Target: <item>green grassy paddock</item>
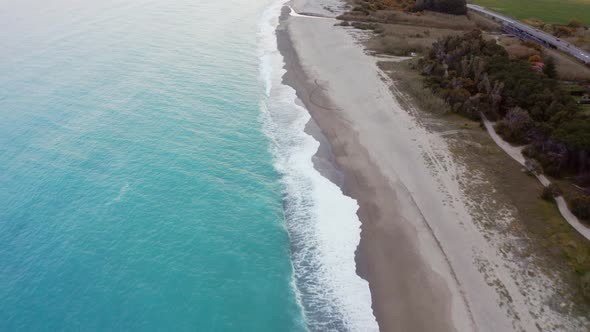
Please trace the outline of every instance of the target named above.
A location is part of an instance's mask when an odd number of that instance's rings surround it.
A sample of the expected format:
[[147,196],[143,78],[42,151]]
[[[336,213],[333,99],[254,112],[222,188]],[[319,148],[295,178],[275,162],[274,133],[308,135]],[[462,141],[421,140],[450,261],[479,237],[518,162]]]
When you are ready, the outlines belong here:
[[590,26],[590,0],[469,0],[468,2],[479,5],[498,12],[521,20],[525,19],[534,18],[539,19],[547,23],[551,23],[566,24],[575,19],[581,22],[587,26]]

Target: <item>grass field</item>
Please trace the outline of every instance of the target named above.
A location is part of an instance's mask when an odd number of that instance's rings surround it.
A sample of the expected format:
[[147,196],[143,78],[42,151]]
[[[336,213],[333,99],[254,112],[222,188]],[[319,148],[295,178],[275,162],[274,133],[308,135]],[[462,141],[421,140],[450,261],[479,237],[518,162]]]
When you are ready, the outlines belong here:
[[536,18],[548,23],[559,23],[566,24],[575,19],[590,27],[590,0],[468,0],[469,3],[473,3],[518,19],[523,19]]

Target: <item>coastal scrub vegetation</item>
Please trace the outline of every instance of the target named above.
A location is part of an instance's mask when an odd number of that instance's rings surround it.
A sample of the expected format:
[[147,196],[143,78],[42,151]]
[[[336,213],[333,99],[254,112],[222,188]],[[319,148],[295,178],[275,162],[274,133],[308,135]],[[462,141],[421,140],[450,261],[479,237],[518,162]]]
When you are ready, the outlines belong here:
[[455,15],[463,15],[467,13],[466,0],[357,0],[353,2],[354,6],[352,11],[360,12],[368,15],[372,12],[380,10],[393,9],[393,10],[417,12],[427,10]]
[[590,173],[590,118],[582,112],[574,98],[555,79],[554,66],[546,67],[544,71],[536,71],[528,61],[510,58],[507,51],[493,40],[485,40],[480,31],[476,30],[460,36],[448,36],[435,43],[426,57],[420,61],[420,69],[425,78],[425,84],[450,104],[453,111],[475,119],[479,118],[482,113],[487,117],[498,122],[496,129],[503,138],[514,144],[530,144],[525,152],[527,156],[538,160],[547,174],[555,177],[570,176],[577,176]]
[[463,15],[467,13],[466,0],[417,0],[414,8],[413,9],[414,11],[429,10],[444,13],[455,15]]
[[350,26],[363,30],[372,30],[375,34],[367,42],[367,47],[371,50],[380,53],[397,56],[407,56],[413,53],[420,54],[425,54],[437,40],[449,35],[458,35],[475,29],[479,26],[466,16],[459,16],[430,12],[419,16],[393,11],[380,11],[368,16],[358,16],[350,13],[342,15],[343,20],[341,25]]
[[555,197],[562,195],[562,192],[558,185],[554,184],[550,184],[549,186],[544,186],[541,194],[541,198],[547,201],[553,202]]
[[[478,29],[460,36],[448,36],[434,43],[431,50],[419,63],[420,70],[425,79],[425,84],[450,105],[451,110],[473,119],[478,119],[482,114],[493,120],[497,120],[496,131],[506,140],[515,144],[528,145],[524,151],[524,155],[539,162],[545,174],[558,178],[566,176],[571,177],[581,186],[587,186],[590,178],[590,117],[581,110],[574,98],[565,90],[555,78],[555,66],[551,58],[545,61],[546,65],[542,71],[535,70],[529,61],[511,58],[506,50],[494,40],[485,40]],[[570,200],[571,211],[583,220],[590,220],[590,199],[584,195],[578,195]]]

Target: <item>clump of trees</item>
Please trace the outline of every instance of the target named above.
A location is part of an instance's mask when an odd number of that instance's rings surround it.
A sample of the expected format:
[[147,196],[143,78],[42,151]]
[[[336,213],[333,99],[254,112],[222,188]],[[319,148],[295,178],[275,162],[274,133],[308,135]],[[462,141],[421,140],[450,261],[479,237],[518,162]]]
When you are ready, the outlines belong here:
[[[554,177],[569,176],[582,177],[590,174],[590,118],[579,110],[579,106],[570,94],[555,80],[554,64],[550,59],[542,72],[536,71],[527,60],[510,59],[505,49],[492,40],[485,40],[480,31],[473,31],[461,36],[449,36],[436,42],[429,53],[419,64],[427,86],[433,90],[449,104],[452,110],[474,119],[479,118],[481,112],[489,118],[497,121],[497,131],[505,140],[518,144],[528,144],[525,154],[530,158],[536,159],[542,166],[544,172]],[[574,211],[581,217],[590,217],[590,200],[576,202]],[[585,203],[588,207],[582,208]]]
[[353,7],[352,12],[359,12],[368,15],[372,12],[380,10],[387,10],[387,9],[403,11],[410,11],[415,5],[415,0],[356,0],[354,2],[355,6]]
[[580,218],[586,220],[590,219],[590,197],[586,196],[578,196],[571,200],[570,205],[572,212],[573,213]]
[[549,186],[543,187],[542,193],[541,194],[541,198],[547,201],[553,202],[555,198],[556,197],[561,195],[562,193],[561,189],[555,184],[550,184]]
[[[489,118],[498,120],[497,131],[508,141],[520,144],[533,144],[528,153],[532,155],[544,155],[550,159],[557,157],[559,164],[553,175],[557,175],[568,172],[579,173],[590,169],[590,159],[585,156],[590,150],[590,120],[579,111],[579,107],[571,95],[561,88],[560,84],[554,79],[552,69],[540,72],[533,69],[529,62],[516,59],[511,60],[504,48],[492,40],[484,40],[480,31],[476,30],[461,36],[449,36],[436,42],[427,56],[421,61],[420,66],[427,85],[445,99],[454,111],[476,119],[483,113]],[[546,165],[541,159],[541,164]]]
[[356,5],[353,9],[353,11],[368,13],[379,10],[383,10],[390,9],[404,11],[418,11],[427,10],[456,15],[464,15],[467,13],[466,0],[358,0],[354,2]]
[[504,118],[499,121],[498,122],[495,129],[499,134],[507,140],[516,143],[523,144],[527,143],[527,134],[534,125],[534,122],[528,112],[517,106],[509,110]]
[[417,0],[414,9],[417,10],[429,10],[444,13],[455,15],[464,15],[467,13],[466,0]]

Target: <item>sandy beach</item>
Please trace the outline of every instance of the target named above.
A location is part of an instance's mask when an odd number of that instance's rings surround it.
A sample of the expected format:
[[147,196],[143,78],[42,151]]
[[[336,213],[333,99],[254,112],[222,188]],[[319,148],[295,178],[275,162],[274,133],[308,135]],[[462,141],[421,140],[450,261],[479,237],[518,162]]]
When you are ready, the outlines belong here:
[[[336,20],[290,15],[286,6],[277,32],[279,49],[284,57],[287,71],[283,81],[297,90],[298,97],[312,115],[313,123],[308,126],[319,141],[330,145],[329,149],[319,149],[317,167],[332,161],[344,176],[337,181],[347,195],[357,200],[362,227],[361,239],[356,256],[358,274],[369,281],[374,314],[382,331],[536,331],[554,324],[554,316],[542,313],[544,309],[523,291],[496,247],[487,240],[485,235],[474,221],[460,187],[463,170],[455,162],[443,137],[424,128],[412,106],[401,106],[390,81],[379,69],[375,58],[366,53],[351,28],[335,26]],[[297,0],[290,3],[295,12],[334,16],[341,6],[337,1]]]

